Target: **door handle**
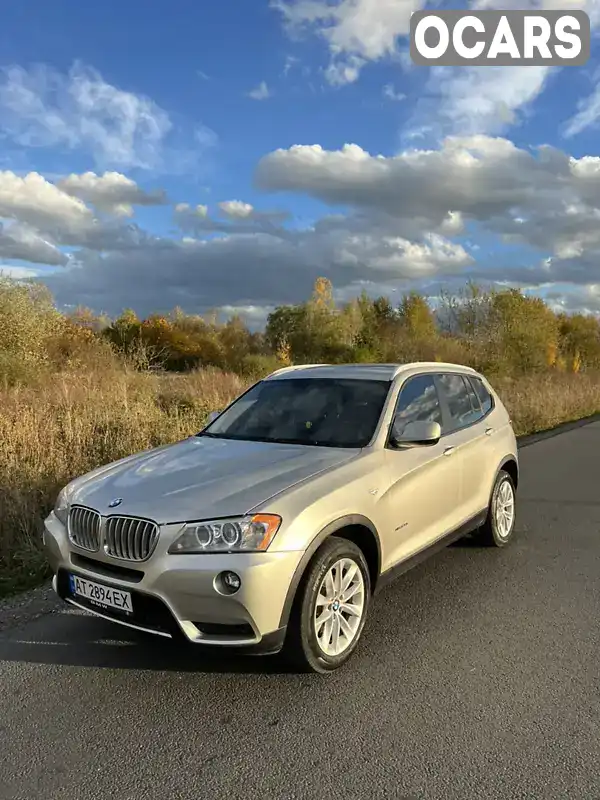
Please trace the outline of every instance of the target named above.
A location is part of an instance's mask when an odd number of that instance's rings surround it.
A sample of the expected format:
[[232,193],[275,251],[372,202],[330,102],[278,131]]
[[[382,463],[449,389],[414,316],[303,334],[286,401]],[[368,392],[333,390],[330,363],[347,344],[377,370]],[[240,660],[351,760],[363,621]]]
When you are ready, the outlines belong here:
[[454,452],[455,448],[454,446],[449,446],[444,449],[443,454],[444,456],[448,456],[452,454]]
[[487,436],[491,436],[494,431],[495,430],[491,427],[487,427],[489,428],[486,428],[485,433]]

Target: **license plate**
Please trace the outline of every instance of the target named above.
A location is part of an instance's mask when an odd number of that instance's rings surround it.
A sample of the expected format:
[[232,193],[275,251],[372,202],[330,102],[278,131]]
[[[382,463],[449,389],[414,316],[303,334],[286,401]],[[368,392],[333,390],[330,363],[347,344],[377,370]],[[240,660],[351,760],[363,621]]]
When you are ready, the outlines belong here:
[[93,582],[75,575],[69,575],[71,594],[85,598],[93,603],[105,608],[113,608],[131,614],[133,613],[132,599],[130,593],[114,587],[107,586]]

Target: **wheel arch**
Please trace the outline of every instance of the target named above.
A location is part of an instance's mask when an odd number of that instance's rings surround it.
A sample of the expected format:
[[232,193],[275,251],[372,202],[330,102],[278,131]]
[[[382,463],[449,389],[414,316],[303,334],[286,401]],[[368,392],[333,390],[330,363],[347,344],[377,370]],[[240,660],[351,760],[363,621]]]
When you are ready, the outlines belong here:
[[512,454],[504,457],[499,465],[496,475],[501,470],[508,472],[512,479],[516,490],[518,486],[519,480],[519,467],[517,458]]
[[294,601],[303,576],[316,553],[327,538],[338,535],[351,541],[361,549],[368,565],[371,582],[371,594],[375,591],[376,584],[381,571],[381,548],[379,534],[374,524],[368,518],[358,514],[354,514],[341,517],[328,524],[314,538],[301,559],[292,577],[286,596],[279,623],[280,627],[287,626]]

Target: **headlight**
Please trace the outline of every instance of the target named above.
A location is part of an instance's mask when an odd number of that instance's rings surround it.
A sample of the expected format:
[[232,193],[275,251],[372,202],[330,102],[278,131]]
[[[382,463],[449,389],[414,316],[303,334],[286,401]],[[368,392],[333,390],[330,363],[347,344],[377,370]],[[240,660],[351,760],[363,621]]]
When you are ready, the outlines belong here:
[[63,525],[66,525],[69,511],[69,503],[66,488],[63,488],[58,495],[54,508],[54,515],[60,520]]
[[259,552],[267,550],[281,523],[281,519],[278,515],[262,514],[257,514],[251,516],[196,522],[186,524],[182,532],[169,548],[168,552],[172,554],[189,554],[231,552]]

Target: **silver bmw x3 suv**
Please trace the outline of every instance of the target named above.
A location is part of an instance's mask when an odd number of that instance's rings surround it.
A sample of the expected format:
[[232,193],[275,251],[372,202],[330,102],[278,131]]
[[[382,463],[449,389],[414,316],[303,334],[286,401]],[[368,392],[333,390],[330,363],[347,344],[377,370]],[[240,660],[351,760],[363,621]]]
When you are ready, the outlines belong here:
[[518,469],[517,444],[509,415],[486,378],[467,367],[437,362],[404,364],[308,365],[283,368],[255,384],[222,412],[214,412],[204,430],[184,440],[122,459],[72,481],[61,492],[45,523],[44,542],[54,573],[53,588],[68,603],[118,623],[164,637],[179,638],[215,649],[267,653],[283,650],[299,669],[328,672],[342,665],[356,649],[375,593],[389,580],[453,540],[472,533],[486,545],[503,547],[513,536]]

